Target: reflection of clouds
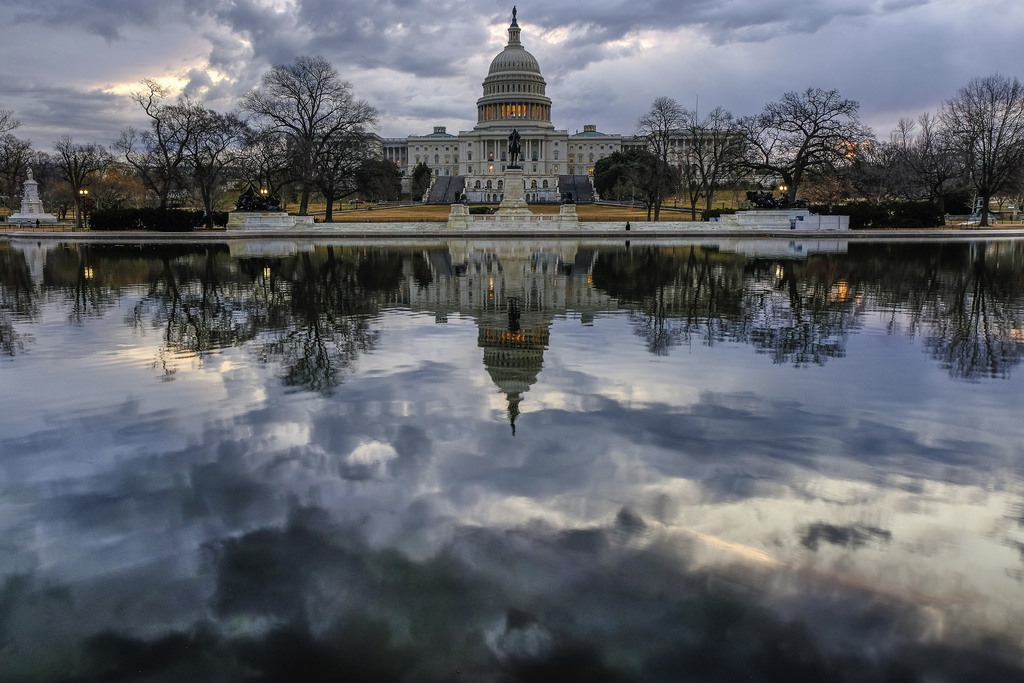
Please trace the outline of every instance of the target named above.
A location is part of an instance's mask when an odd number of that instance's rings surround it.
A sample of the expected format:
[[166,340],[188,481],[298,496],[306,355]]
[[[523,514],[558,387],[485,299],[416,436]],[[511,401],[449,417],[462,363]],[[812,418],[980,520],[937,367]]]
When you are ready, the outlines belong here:
[[[1005,409],[1020,385],[970,386],[955,414],[923,403],[948,380],[938,371],[913,385],[892,380],[928,363],[909,345],[875,353],[886,336],[850,340],[850,355],[876,358],[877,368],[862,362],[803,370],[767,365],[745,346],[697,347],[655,359],[636,345],[626,316],[598,316],[592,328],[556,318],[543,371],[529,391],[516,439],[510,437],[468,321],[385,315],[378,320],[381,343],[331,396],[285,391],[267,368],[246,363],[247,348],[225,349],[199,366],[181,367],[176,382],[158,385],[146,363],[103,364],[108,380],[87,410],[62,417],[45,402],[86,383],[96,359],[49,374],[28,354],[17,359],[39,378],[33,429],[17,428],[13,409],[0,416],[0,566],[6,569],[0,621],[22,653],[61,652],[104,630],[115,632],[86,646],[115,672],[130,652],[151,663],[153,642],[174,652],[172,636],[211,656],[205,666],[231,667],[234,661],[270,676],[293,651],[324,667],[358,663],[377,677],[446,680],[459,668],[481,679],[537,680],[552,672],[589,672],[593,680],[671,680],[723,670],[736,680],[765,673],[763,663],[819,681],[839,678],[836,661],[863,666],[864,679],[882,679],[899,658],[923,671],[934,666],[915,640],[971,645],[987,634],[1020,639],[1019,583],[1006,572],[1020,566],[1014,511],[1020,511],[1019,423]],[[54,354],[83,332],[56,326],[44,341],[44,359]],[[982,657],[963,670],[983,674],[992,661]],[[868,529],[864,543],[833,541]],[[214,670],[202,678],[231,678],[234,671]],[[141,383],[157,388],[125,401]],[[818,528],[816,551],[802,541]],[[826,644],[849,658],[823,655]]]

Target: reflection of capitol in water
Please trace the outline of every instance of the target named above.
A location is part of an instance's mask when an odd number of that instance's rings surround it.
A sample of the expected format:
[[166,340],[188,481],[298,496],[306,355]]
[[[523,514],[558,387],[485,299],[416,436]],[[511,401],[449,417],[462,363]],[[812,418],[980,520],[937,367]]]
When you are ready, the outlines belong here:
[[462,242],[452,242],[446,248],[429,250],[425,254],[432,276],[427,286],[418,286],[413,278],[405,278],[406,298],[412,311],[430,311],[441,324],[451,312],[475,318],[479,329],[478,346],[483,349],[483,361],[490,378],[506,397],[512,433],[523,396],[537,380],[543,365],[543,353],[548,348],[551,322],[557,316],[578,315],[582,324],[590,324],[596,311],[615,308],[615,300],[592,287],[591,274],[597,251],[577,248],[575,244],[553,245],[539,251],[533,244]]

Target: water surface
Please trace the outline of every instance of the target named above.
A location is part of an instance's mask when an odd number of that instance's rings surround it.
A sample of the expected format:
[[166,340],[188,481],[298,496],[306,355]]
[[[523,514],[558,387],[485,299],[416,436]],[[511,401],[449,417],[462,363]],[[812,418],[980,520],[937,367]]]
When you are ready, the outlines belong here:
[[393,244],[248,243],[180,245],[0,242],[0,680],[334,680],[419,681],[1011,680],[1024,675],[1024,369],[1024,246],[1022,242],[866,243],[765,241],[624,243],[461,241]]

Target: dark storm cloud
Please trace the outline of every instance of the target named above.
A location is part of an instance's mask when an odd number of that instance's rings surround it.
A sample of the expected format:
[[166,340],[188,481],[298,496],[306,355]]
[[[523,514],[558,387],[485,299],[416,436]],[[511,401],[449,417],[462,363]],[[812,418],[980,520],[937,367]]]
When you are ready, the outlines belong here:
[[[51,147],[54,140],[64,135],[70,135],[75,142],[84,143],[94,142],[105,145],[111,143],[111,121],[124,121],[129,112],[130,106],[127,98],[98,90],[82,91],[63,85],[55,85],[45,79],[0,73],[0,91],[5,97],[0,103],[13,100],[20,103],[15,112],[24,123],[30,122],[35,133],[31,136],[34,149],[46,151]],[[15,131],[19,137],[24,137],[20,128]]]
[[121,39],[126,28],[133,26],[155,27],[169,3],[139,2],[132,0],[45,0],[39,2],[22,2],[15,0],[5,0],[0,3],[0,10],[13,25],[36,24],[60,29],[71,27],[95,34],[112,41]]
[[[629,134],[644,102],[664,94],[689,102],[698,91],[704,101],[747,115],[784,92],[813,85],[839,88],[844,94],[862,101],[864,117],[893,125],[898,117],[932,109],[962,80],[1018,62],[1010,43],[1001,43],[999,60],[960,50],[955,20],[961,6],[919,0],[812,2],[807,3],[693,0],[682,4],[663,0],[647,3],[599,0],[581,8],[570,3],[519,3],[524,45],[538,57],[557,105],[555,125],[572,129],[594,122],[605,132]],[[18,31],[41,34],[56,28],[64,46],[82,45],[81,66],[107,61],[87,76],[106,86],[105,73],[123,52],[129,65],[139,56],[125,52],[132,43],[153,42],[147,74],[119,67],[119,79],[170,76],[186,79],[184,89],[218,110],[229,110],[272,64],[290,63],[299,55],[324,55],[381,114],[384,136],[427,132],[434,123],[467,128],[473,124],[473,105],[489,58],[501,49],[512,3],[492,0],[483,3],[455,0],[441,3],[302,0],[281,3],[255,0],[170,0],[160,3],[47,0],[0,0],[0,12]],[[83,120],[90,126],[82,135],[104,142],[129,123],[144,123],[130,106],[103,108],[76,90],[75,77],[64,76],[67,95],[63,114],[54,108],[56,125],[72,130]],[[30,137],[38,137],[34,96],[0,93],[0,108],[16,110]],[[673,57],[685,61],[686,81],[666,83],[664,77]],[[59,80],[62,70],[55,65],[49,74],[35,71],[26,76]],[[93,55],[90,36],[102,36],[107,48]],[[818,57],[809,61],[795,54],[812,50]],[[777,60],[789,65],[780,71],[767,66]],[[865,29],[873,49],[863,50]],[[617,86],[629,82],[629,93]]]
[[798,3],[776,0],[762,2],[690,0],[681,3],[670,0],[660,0],[646,3],[612,2],[590,2],[582,16],[577,7],[570,5],[547,3],[530,8],[529,20],[551,28],[558,26],[573,27],[572,35],[582,45],[592,45],[622,38],[639,30],[671,30],[683,27],[699,27],[719,42],[735,40],[768,40],[775,37],[815,31],[831,22],[853,17],[886,14],[928,4],[928,0],[907,0],[891,3],[848,0],[838,2],[821,0]]

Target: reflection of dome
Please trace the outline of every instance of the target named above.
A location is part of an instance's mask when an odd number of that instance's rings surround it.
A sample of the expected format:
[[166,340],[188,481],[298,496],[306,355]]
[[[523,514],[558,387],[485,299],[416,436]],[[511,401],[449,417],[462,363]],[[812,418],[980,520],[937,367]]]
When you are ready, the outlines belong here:
[[515,435],[515,421],[519,414],[519,405],[523,395],[537,380],[543,365],[543,354],[549,343],[549,321],[545,319],[522,321],[523,325],[517,330],[519,319],[513,324],[514,309],[510,308],[508,318],[489,315],[479,321],[478,345],[484,350],[484,366],[495,385],[506,395],[508,402],[508,412],[513,433]]

